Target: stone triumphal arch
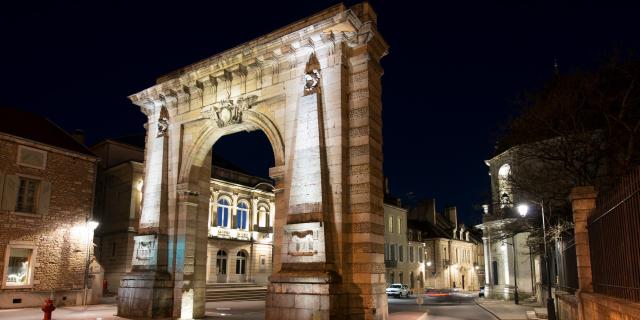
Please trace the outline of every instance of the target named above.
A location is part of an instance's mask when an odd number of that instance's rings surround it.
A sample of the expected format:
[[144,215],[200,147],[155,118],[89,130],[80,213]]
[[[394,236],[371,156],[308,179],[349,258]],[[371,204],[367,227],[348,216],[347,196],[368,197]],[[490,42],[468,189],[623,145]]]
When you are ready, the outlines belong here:
[[209,186],[211,174],[211,147],[220,137],[242,131],[262,130],[270,140],[276,163],[269,173],[276,183],[273,273],[268,286],[266,319],[387,319],[383,253],[383,202],[380,59],[386,54],[387,45],[376,30],[376,15],[366,2],[349,8],[340,4],[266,35],[159,78],[156,85],[129,97],[148,116],[143,205],[132,258],[132,271],[121,279],[118,300],[118,315],[131,318],[198,318],[204,316]]

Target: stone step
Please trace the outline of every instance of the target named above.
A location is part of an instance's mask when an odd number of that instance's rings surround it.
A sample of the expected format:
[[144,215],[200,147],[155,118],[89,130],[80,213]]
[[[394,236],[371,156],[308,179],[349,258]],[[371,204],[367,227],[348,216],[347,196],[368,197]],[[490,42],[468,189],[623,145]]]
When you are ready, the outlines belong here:
[[528,320],[537,320],[539,319],[536,315],[534,311],[526,311],[526,316]]
[[239,300],[266,300],[267,292],[267,287],[263,286],[259,286],[254,283],[217,283],[213,284],[207,284],[206,291],[206,302]]

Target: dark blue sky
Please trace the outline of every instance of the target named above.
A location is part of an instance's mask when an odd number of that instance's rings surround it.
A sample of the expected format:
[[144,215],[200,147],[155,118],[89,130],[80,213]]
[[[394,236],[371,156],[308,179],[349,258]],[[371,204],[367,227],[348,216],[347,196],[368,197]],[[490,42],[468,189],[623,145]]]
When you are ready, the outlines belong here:
[[[616,50],[624,52],[640,48],[637,20],[638,7],[616,2],[551,1],[389,1],[371,1],[378,14],[378,27],[390,46],[390,54],[382,60],[385,73],[383,77],[384,165],[393,193],[403,197],[412,192],[415,198],[435,197],[439,206],[457,205],[459,212],[468,223],[479,218],[472,206],[482,203],[489,194],[487,169],[483,161],[491,156],[497,130],[517,111],[512,102],[523,92],[535,89],[552,76],[554,58],[558,61],[561,72],[592,68]],[[127,100],[126,96],[153,85],[156,77],[249,40],[330,6],[338,1],[229,1],[146,3],[130,1],[126,4],[86,1],[75,4],[24,4],[14,8],[2,3],[0,10],[0,84],[0,104],[43,114],[67,130],[84,128],[91,142],[107,137],[142,131],[144,116]],[[262,171],[273,160],[266,142],[243,136],[221,140],[219,150],[232,160],[238,155],[242,161],[259,159]],[[260,146],[249,154],[238,153],[234,146],[243,141]]]

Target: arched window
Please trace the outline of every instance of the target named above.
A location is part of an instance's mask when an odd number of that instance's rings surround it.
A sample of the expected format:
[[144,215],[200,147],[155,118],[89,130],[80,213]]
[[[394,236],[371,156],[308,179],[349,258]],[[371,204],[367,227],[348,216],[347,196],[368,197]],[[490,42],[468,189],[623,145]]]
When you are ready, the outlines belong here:
[[506,207],[511,205],[512,201],[513,201],[511,191],[510,181],[509,180],[511,172],[509,164],[504,164],[499,168],[498,173],[498,190],[500,206],[502,208]]
[[237,253],[236,262],[236,274],[245,274],[246,270],[246,254],[244,251],[240,251]]
[[230,226],[230,213],[231,209],[229,200],[225,198],[221,198],[218,200],[217,207],[217,226],[220,227],[229,228]]
[[238,229],[240,229],[247,230],[248,226],[248,206],[246,202],[240,202],[237,207],[236,220],[236,225]]
[[216,265],[217,269],[217,274],[226,274],[227,264],[227,253],[223,250],[219,250],[217,253]]
[[268,227],[268,222],[269,224],[268,218],[268,214],[267,209],[263,206],[261,206],[258,211],[258,226],[261,227]]

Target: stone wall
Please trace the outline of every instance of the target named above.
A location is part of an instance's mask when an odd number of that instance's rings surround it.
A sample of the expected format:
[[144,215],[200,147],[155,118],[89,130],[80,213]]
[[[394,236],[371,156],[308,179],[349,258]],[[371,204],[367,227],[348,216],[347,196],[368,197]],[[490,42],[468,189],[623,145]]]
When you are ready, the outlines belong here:
[[[96,167],[94,158],[60,150],[15,138],[0,137],[0,182],[7,182],[7,176],[22,176],[40,181],[40,188],[50,185],[50,195],[46,199],[38,199],[40,208],[48,202],[48,211],[36,213],[17,213],[6,208],[0,210],[0,260],[3,266],[0,270],[0,277],[2,284],[0,291],[0,308],[39,306],[43,298],[53,293],[57,304],[75,304],[82,301],[77,299],[82,291],[86,257],[86,245],[91,236],[86,227],[86,218],[90,216],[93,198]],[[8,244],[16,244],[33,246],[35,253],[32,286],[19,289],[5,287],[6,277],[4,267],[7,260],[7,248]],[[26,145],[46,151],[46,165],[43,170],[19,165],[16,160],[19,145]],[[15,187],[13,193],[6,185],[3,189],[3,198],[16,197]],[[38,194],[43,196],[46,191],[39,189]]]

